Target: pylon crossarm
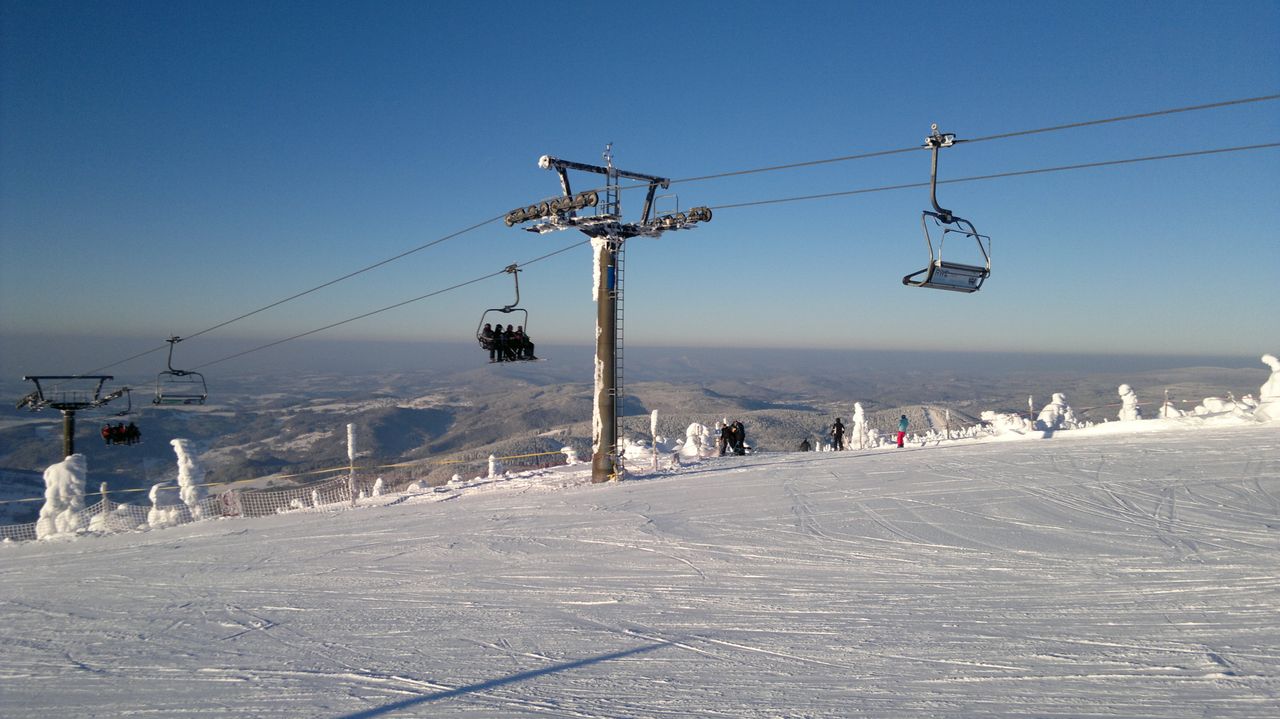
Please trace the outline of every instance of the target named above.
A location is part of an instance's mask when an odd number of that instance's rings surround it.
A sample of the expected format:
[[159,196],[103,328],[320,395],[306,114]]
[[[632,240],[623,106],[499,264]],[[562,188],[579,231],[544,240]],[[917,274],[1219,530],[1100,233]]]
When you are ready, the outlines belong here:
[[[102,397],[102,388],[104,383],[113,379],[110,375],[43,375],[41,376],[26,376],[22,379],[34,382],[35,391],[27,395],[17,404],[17,408],[27,407],[33,411],[49,407],[66,411],[72,411],[100,406],[112,400],[114,396]],[[63,382],[88,383],[84,389],[63,390],[51,389],[47,385],[49,381],[57,381],[59,387]]]

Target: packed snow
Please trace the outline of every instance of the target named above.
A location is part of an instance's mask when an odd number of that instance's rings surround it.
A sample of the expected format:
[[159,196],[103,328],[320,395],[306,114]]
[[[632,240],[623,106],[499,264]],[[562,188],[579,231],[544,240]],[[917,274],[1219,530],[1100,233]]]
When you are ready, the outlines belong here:
[[51,466],[47,539],[0,546],[1,717],[207,716],[298,717],[844,717],[853,716],[1270,717],[1280,714],[1280,421],[1266,413],[1280,398],[1263,387],[1258,399],[1176,417],[1050,429],[1070,408],[1064,397],[1036,421],[997,414],[983,435],[846,451],[708,457],[687,448],[715,446],[705,425],[663,448],[661,470],[649,469],[654,445],[624,481],[592,485],[586,464],[477,478],[264,518],[191,521],[165,529],[98,535],[58,523],[83,497],[83,459]]

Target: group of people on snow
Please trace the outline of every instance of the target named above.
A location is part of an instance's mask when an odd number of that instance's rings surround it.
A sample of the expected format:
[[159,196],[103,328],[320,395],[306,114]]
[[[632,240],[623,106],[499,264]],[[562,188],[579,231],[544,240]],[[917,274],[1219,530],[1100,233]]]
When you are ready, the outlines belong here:
[[534,345],[530,338],[524,331],[523,326],[513,328],[511,324],[506,325],[505,330],[500,322],[495,329],[491,323],[486,323],[480,334],[480,343],[483,348],[489,351],[491,362],[534,360],[538,358],[534,355]]
[[114,425],[108,424],[102,426],[101,435],[105,444],[109,445],[116,444],[124,444],[131,445],[139,442],[141,435],[140,430],[132,420],[127,426],[122,423],[118,423]]
[[[846,429],[841,418],[837,417],[827,432],[831,440],[832,451],[841,451],[845,449],[844,437]],[[905,414],[900,416],[896,439],[898,448],[903,448],[909,421]],[[804,438],[799,445],[798,451],[812,451],[812,446],[808,438]]]
[[720,423],[720,431],[718,447],[720,456],[724,456],[727,448],[736,455],[745,455],[747,447],[745,443],[745,427],[741,421],[730,422],[726,419]]

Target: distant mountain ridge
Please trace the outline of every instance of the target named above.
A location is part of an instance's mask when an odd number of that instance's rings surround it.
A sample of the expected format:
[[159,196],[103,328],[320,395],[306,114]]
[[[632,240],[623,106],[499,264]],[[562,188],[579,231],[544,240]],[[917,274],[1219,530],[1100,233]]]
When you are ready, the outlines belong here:
[[[85,411],[78,419],[77,450],[87,455],[91,482],[107,481],[115,488],[143,488],[176,474],[171,438],[192,439],[212,483],[346,466],[346,424],[355,424],[358,459],[363,465],[422,461],[421,474],[431,481],[442,481],[454,472],[477,472],[487,457],[557,452],[571,446],[584,459],[590,455],[591,384],[566,379],[586,374],[576,355],[559,364],[476,365],[455,371],[386,372],[373,374],[295,373],[285,376],[248,376],[212,383],[209,405],[165,409],[138,402],[132,419],[143,429],[142,445],[106,446],[98,436],[99,424],[108,419]],[[1168,389],[1175,400],[1197,402],[1207,396],[1253,393],[1266,377],[1265,369],[1181,368],[1119,374],[1046,371],[1032,367],[998,376],[982,371],[841,366],[834,358],[816,369],[799,369],[764,357],[753,371],[751,358],[728,352],[720,364],[714,352],[700,359],[681,356],[645,364],[633,357],[623,405],[622,437],[648,439],[651,411],[658,410],[660,435],[681,439],[690,423],[713,425],[722,418],[744,421],[749,443],[763,451],[791,451],[804,439],[820,443],[837,416],[850,426],[855,401],[863,403],[869,427],[890,433],[900,414],[908,415],[913,433],[941,426],[949,411],[953,430],[975,423],[983,410],[1022,413],[1039,410],[1054,392],[1064,392],[1077,413],[1096,422],[1116,418],[1118,383],[1133,384],[1143,405],[1154,411]],[[0,467],[14,470],[2,480],[10,492],[40,493],[39,472],[60,459],[61,422],[56,412],[28,413],[7,408],[0,416]],[[447,460],[466,460],[474,464],[432,466]],[[665,367],[679,379],[659,378]]]

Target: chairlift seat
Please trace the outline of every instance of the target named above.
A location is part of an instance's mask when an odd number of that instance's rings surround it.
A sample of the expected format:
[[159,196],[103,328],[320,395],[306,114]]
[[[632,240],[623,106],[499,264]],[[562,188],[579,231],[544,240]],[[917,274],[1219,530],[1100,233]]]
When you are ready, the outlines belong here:
[[[926,210],[922,215],[922,227],[930,255],[928,267],[903,277],[903,285],[968,293],[977,292],[991,273],[990,258],[990,237],[979,234],[971,222],[951,214],[944,215]],[[942,259],[943,248],[948,237],[953,235],[975,242],[980,257],[985,261],[984,266],[946,261]],[[935,224],[943,228],[935,251],[929,225],[931,218]]]
[[[971,293],[980,289],[984,280],[990,276],[990,269],[986,267],[962,264],[935,259],[928,267],[903,278],[904,285]],[[923,279],[914,279],[923,274]]]
[[199,395],[182,395],[166,394],[154,399],[152,403],[163,406],[203,404],[206,397]]

